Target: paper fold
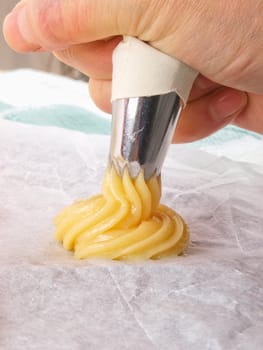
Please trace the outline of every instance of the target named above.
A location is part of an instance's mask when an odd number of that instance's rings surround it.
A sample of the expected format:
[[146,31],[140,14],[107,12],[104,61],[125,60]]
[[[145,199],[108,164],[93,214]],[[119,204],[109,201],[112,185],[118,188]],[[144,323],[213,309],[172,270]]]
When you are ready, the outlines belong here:
[[[77,261],[74,256],[54,240],[53,218],[65,205],[100,192],[110,139],[106,136],[85,134],[54,127],[41,127],[0,120],[0,247],[0,349],[8,350],[62,350],[93,349],[108,350],[123,349],[150,350],[154,349],[193,350],[235,350],[262,350],[262,339],[263,221],[263,166],[260,160],[255,164],[229,160],[227,148],[222,158],[186,145],[171,145],[163,170],[163,193],[162,202],[179,212],[187,222],[191,237],[191,242],[186,256],[135,263],[100,261]],[[247,157],[263,150],[262,141],[257,140],[256,145],[245,144]],[[230,147],[241,150],[243,145],[240,139]]]
[[124,37],[124,40],[118,45],[113,54],[113,72],[112,95],[112,100],[124,98],[134,97],[159,95],[175,91],[181,97],[185,106],[194,81],[198,74],[195,70],[182,62],[161,52],[147,44],[135,38],[129,37]]

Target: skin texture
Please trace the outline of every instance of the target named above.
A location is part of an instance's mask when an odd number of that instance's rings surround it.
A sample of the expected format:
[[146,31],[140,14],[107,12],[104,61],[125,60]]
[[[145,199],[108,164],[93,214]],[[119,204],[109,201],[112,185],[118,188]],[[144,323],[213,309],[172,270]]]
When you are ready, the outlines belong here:
[[200,74],[193,87],[189,102],[179,122],[174,139],[175,142],[187,142],[197,140],[210,134],[230,123],[263,134],[263,49],[263,23],[262,19],[263,7],[263,0],[253,0],[253,7],[250,0],[223,0],[219,1],[205,0],[52,0],[22,0],[7,17],[3,25],[3,29],[6,40],[13,49],[20,52],[43,51],[51,51],[59,59],[88,75],[91,79],[89,84],[90,92],[96,104],[105,111],[111,112],[110,100],[112,65],[112,52],[123,35],[135,36],[162,51],[181,60],[196,69]]

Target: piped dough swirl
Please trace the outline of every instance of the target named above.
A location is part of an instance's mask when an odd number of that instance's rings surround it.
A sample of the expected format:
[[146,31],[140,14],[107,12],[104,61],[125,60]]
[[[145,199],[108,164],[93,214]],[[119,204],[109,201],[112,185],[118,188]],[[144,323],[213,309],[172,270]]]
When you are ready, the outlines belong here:
[[161,195],[161,185],[159,177],[154,176],[146,182],[142,171],[134,180],[129,175],[128,170],[125,170],[123,176],[119,176],[114,167],[109,167],[104,177],[102,193],[87,200],[78,201],[63,209],[55,219],[56,230],[55,235],[56,240],[62,242],[65,249],[74,251],[76,257],[80,259],[91,258],[104,258],[120,260],[125,259],[131,260],[144,259],[156,259],[164,256],[181,254],[187,245],[189,237],[186,225],[181,217],[171,209],[159,203]]

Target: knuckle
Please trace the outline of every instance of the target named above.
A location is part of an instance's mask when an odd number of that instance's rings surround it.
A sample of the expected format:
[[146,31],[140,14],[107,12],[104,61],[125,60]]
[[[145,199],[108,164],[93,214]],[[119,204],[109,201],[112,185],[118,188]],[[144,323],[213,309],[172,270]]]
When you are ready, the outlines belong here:
[[65,63],[71,63],[75,61],[75,52],[73,47],[69,47],[71,48],[68,48],[57,51],[56,52],[55,54],[57,58],[61,61]]
[[74,18],[74,12],[73,10],[69,17],[67,12],[70,9],[66,7],[64,2],[60,0],[39,0],[34,3],[34,7],[33,12],[34,18],[32,19],[35,23],[35,27],[38,35],[43,43],[47,45],[47,49],[52,49],[53,46],[59,47],[65,41],[69,41],[72,35],[72,32],[75,31]]

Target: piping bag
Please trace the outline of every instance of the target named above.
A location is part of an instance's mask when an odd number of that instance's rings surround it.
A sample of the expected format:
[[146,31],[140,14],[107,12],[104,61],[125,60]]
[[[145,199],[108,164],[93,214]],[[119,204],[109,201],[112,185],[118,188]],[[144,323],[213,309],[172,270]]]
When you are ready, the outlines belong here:
[[109,160],[121,177],[125,168],[127,168],[131,177],[135,179],[142,170],[146,181],[154,175],[159,176],[169,146],[182,110],[186,104],[194,81],[199,73],[180,61],[161,52],[147,44],[133,37],[124,37],[113,52],[112,104],[112,130]]

